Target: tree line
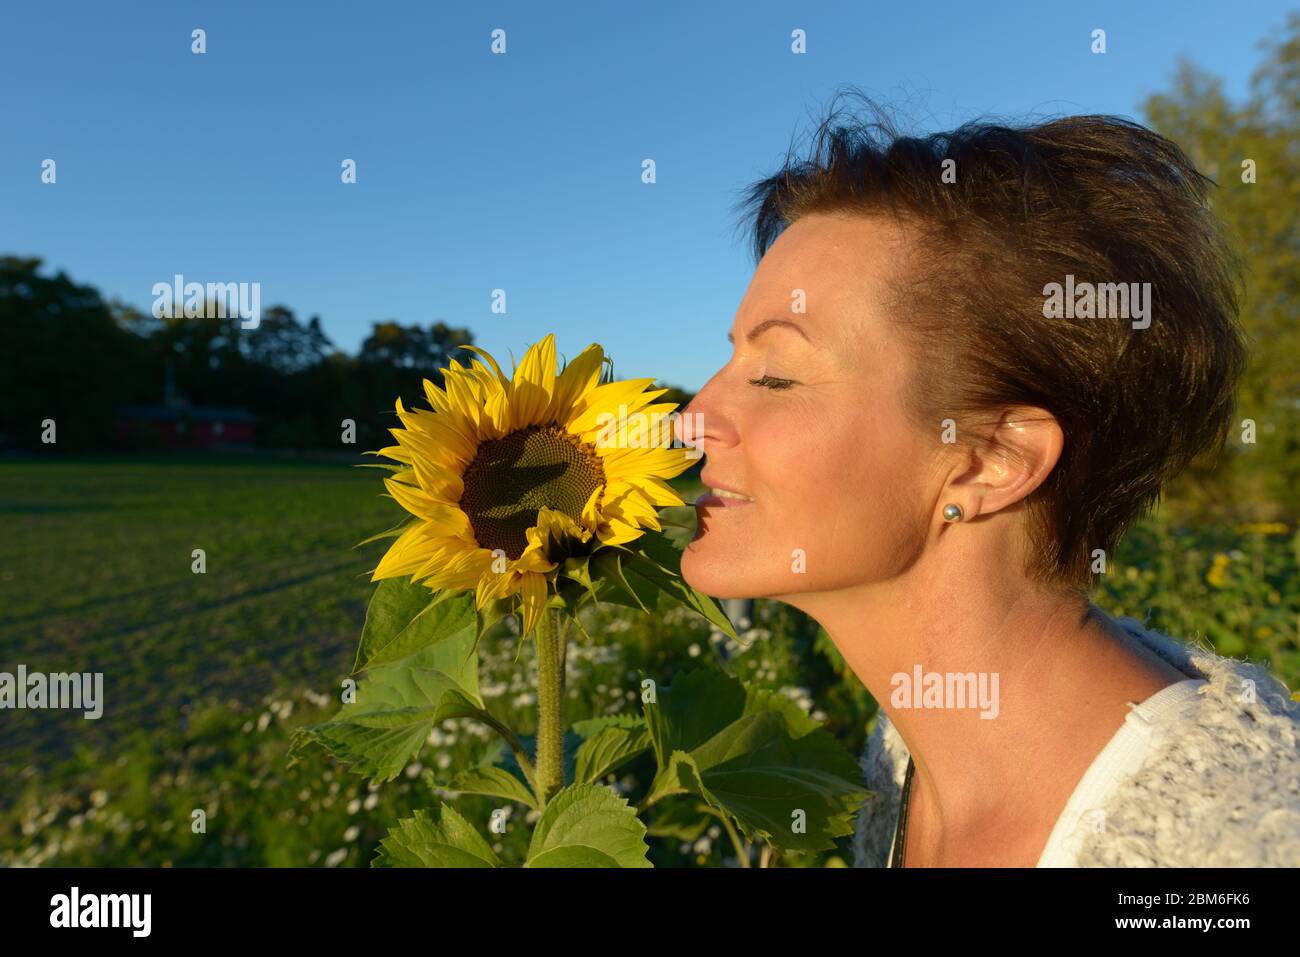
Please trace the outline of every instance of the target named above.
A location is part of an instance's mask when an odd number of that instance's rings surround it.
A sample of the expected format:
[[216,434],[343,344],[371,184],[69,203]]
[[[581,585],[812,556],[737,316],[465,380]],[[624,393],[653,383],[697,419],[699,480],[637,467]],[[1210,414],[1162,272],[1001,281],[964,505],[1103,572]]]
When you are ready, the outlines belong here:
[[[76,283],[64,273],[42,275],[40,258],[0,257],[0,409],[0,448],[71,452],[101,451],[119,447],[118,410],[129,406],[161,404],[168,391],[193,406],[242,407],[256,417],[255,445],[264,448],[375,450],[392,443],[387,429],[399,426],[393,410],[398,395],[406,406],[426,407],[423,379],[442,384],[442,370],[453,357],[466,364],[473,355],[459,346],[474,343],[471,330],[437,321],[429,326],[377,320],[355,356],[336,348],[315,315],[304,321],[284,304],[264,309],[256,329],[243,329],[238,314],[218,319],[216,309],[206,309],[207,317],[160,319],[116,301],[106,301],[95,287]],[[43,421],[57,423],[57,444],[41,443]],[[343,420],[355,421],[355,446],[342,445]],[[671,386],[663,401],[689,402],[690,395]]]

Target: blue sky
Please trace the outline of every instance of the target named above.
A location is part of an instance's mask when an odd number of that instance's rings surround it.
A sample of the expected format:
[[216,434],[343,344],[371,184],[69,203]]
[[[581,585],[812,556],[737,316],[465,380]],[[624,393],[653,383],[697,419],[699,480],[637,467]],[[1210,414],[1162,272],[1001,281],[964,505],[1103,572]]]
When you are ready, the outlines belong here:
[[[915,130],[947,129],[980,114],[1015,119],[1100,111],[1138,118],[1144,97],[1167,88],[1180,54],[1224,78],[1229,96],[1244,96],[1264,39],[1279,29],[1291,4],[1259,0],[1247,8],[1211,2],[1049,4],[826,2],[488,3],[42,2],[9,4],[0,36],[0,253],[31,255],[146,311],[154,284],[182,272],[188,281],[260,281],[263,307],[284,302],[303,317],[318,314],[337,345],[354,352],[374,320],[468,325],[481,345],[505,358],[552,330],[566,355],[599,340],[613,356],[619,377],[650,376],[695,390],[730,356],[725,336],[754,267],[732,211],[741,188],[776,169],[791,139],[813,127],[840,84],[853,84],[892,108]],[[40,183],[41,161],[57,160],[58,184]],[[1091,30],[1107,31],[1107,54],[1089,52]],[[491,290],[506,290],[508,314],[492,314]],[[357,161],[357,184],[340,183],[342,160]],[[491,31],[506,30],[507,54],[490,53]],[[190,51],[194,28],[207,30],[207,53]],[[790,34],[805,29],[808,53],[792,54]],[[657,162],[657,183],[640,182],[645,157]]]

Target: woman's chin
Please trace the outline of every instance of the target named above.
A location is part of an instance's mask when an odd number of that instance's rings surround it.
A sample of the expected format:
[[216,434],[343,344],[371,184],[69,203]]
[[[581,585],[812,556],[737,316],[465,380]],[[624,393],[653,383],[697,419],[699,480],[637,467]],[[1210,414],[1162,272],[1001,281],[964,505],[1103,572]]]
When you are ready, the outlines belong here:
[[743,556],[730,556],[715,554],[706,541],[697,538],[688,545],[682,556],[681,571],[683,579],[693,588],[702,593],[718,599],[753,597],[756,593],[753,589],[753,583],[746,582],[737,572],[745,565]]

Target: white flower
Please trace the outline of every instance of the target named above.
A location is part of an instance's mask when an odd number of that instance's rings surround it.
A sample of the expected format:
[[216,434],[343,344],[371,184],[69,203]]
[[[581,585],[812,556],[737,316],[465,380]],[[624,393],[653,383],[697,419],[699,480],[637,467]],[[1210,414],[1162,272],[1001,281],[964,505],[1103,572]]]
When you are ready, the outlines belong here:
[[[329,695],[312,691],[307,691],[304,695],[308,701],[316,707],[320,708],[325,707],[331,703],[331,699]],[[319,850],[315,853],[319,856]]]

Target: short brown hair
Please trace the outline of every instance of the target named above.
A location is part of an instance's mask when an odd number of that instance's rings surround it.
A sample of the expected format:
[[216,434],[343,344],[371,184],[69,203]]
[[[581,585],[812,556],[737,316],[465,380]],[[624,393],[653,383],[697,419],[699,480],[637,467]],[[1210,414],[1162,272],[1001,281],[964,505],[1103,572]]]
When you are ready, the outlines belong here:
[[[913,376],[908,403],[923,427],[938,429],[941,419],[954,419],[964,440],[980,442],[978,416],[1019,404],[1043,407],[1058,420],[1066,442],[1053,472],[1028,499],[1029,574],[1084,590],[1091,584],[1091,552],[1099,547],[1110,554],[1126,529],[1156,502],[1165,483],[1200,455],[1221,450],[1233,415],[1235,386],[1246,362],[1245,342],[1236,321],[1241,269],[1206,201],[1211,183],[1174,143],[1135,123],[1110,116],[1074,116],[1022,127],[980,121],[924,137],[901,136],[883,112],[867,100],[872,120],[840,123],[834,106],[817,131],[809,160],[788,158],[780,171],[751,185],[741,202],[757,262],[786,226],[808,213],[892,213],[908,226],[922,250],[894,292],[894,320],[926,363],[926,374]],[[1044,306],[1048,283],[1065,283],[1067,275],[1082,283],[1150,283],[1150,327],[1139,330],[1123,319],[1047,318]]]

